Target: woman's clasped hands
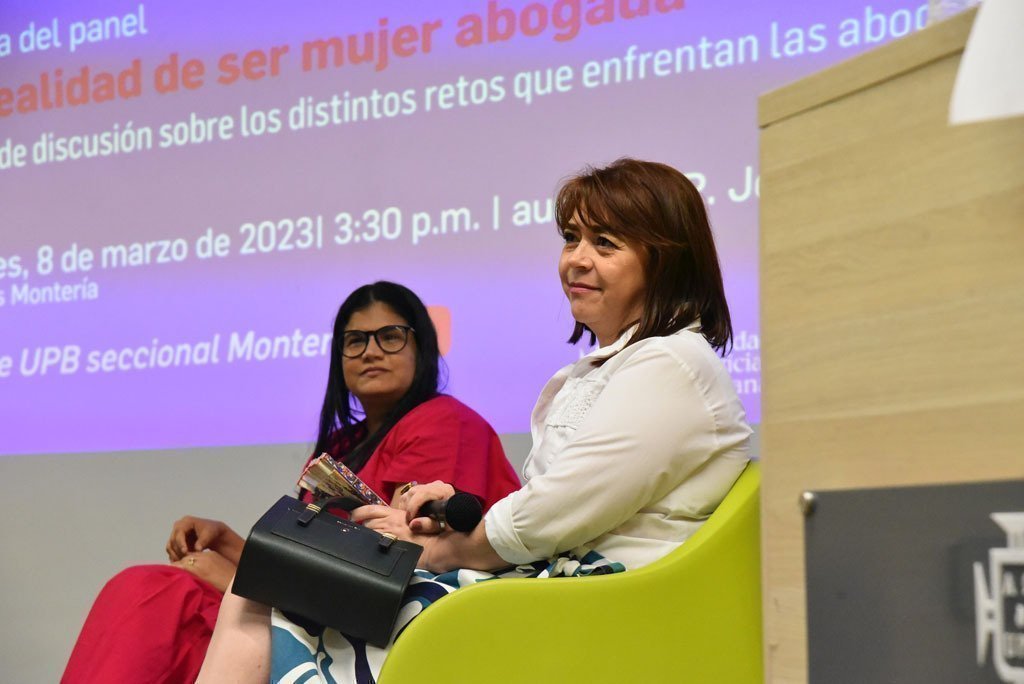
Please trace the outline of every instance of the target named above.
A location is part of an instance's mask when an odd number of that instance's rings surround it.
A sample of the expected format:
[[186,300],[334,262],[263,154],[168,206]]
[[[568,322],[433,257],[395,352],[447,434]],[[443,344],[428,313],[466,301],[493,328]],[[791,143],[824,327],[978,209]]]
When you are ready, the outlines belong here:
[[236,570],[244,540],[224,522],[191,516],[185,516],[174,523],[170,536],[165,549],[171,564],[184,570],[209,583],[222,592],[226,590]]

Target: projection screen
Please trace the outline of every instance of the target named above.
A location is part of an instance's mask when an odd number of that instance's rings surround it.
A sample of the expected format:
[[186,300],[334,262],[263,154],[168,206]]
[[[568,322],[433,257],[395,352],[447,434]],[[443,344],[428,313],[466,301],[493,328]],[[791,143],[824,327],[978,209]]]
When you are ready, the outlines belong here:
[[5,2],[0,16],[0,451],[4,454],[70,453],[306,442],[313,438],[325,384],[331,320],[343,296],[360,284],[384,278],[409,285],[427,301],[441,330],[449,373],[448,390],[483,414],[501,434],[526,432],[535,394],[552,373],[587,349],[566,344],[573,324],[554,271],[560,244],[552,222],[552,198],[560,181],[585,166],[629,156],[666,162],[687,173],[702,190],[713,221],[735,328],[735,348],[726,360],[751,422],[759,422],[757,94],[923,26],[927,9],[921,2],[841,0],[825,3],[608,0],[263,3],[187,2]]

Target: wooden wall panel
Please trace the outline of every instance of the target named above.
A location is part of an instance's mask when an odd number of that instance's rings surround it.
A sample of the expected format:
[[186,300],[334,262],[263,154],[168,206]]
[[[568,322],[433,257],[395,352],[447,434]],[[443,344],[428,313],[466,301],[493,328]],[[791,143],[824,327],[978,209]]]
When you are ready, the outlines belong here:
[[946,124],[950,94],[973,15],[971,11],[761,98],[761,273],[763,369],[762,446],[763,480],[762,508],[766,678],[770,682],[806,682],[807,668],[803,523],[796,501],[803,490],[1024,478],[1024,118],[949,128]]

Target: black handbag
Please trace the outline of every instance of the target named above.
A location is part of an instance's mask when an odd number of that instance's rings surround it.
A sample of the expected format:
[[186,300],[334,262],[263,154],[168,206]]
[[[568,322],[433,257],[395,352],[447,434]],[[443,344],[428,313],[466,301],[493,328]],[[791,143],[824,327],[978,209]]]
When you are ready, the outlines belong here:
[[329,507],[345,507],[346,498],[338,497],[307,505],[290,496],[283,496],[254,525],[245,543],[232,587],[232,593],[269,605],[382,647],[388,644],[407,587],[423,549],[418,545],[396,539],[326,512]]

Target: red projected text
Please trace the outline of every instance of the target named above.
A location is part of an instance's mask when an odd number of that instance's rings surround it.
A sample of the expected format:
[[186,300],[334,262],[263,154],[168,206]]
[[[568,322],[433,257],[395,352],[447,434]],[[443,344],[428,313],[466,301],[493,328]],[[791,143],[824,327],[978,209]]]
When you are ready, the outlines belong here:
[[[150,90],[160,95],[201,89],[211,80],[222,86],[279,77],[290,67],[303,73],[348,67],[360,67],[383,71],[396,60],[432,53],[445,27],[443,19],[432,19],[391,27],[389,17],[380,17],[374,29],[339,35],[328,35],[305,40],[294,50],[287,44],[225,53],[214,59],[209,67],[206,60],[174,51],[155,64],[136,57],[123,69],[101,69],[90,66],[51,69],[22,84],[0,86],[0,118],[135,98]],[[530,3],[520,7],[509,7],[496,0],[487,1],[486,11],[466,14],[456,19],[449,40],[458,47],[468,47],[546,35],[559,43],[575,39],[584,28],[683,10],[685,0],[554,0]],[[32,24],[21,33],[21,53],[57,49],[69,44],[71,53],[84,44],[153,33],[145,25],[145,7],[141,3],[135,13],[74,23],[65,28],[58,19]],[[13,42],[10,34],[0,32],[0,58],[10,54]],[[481,95],[484,100],[493,101],[493,93]]]

